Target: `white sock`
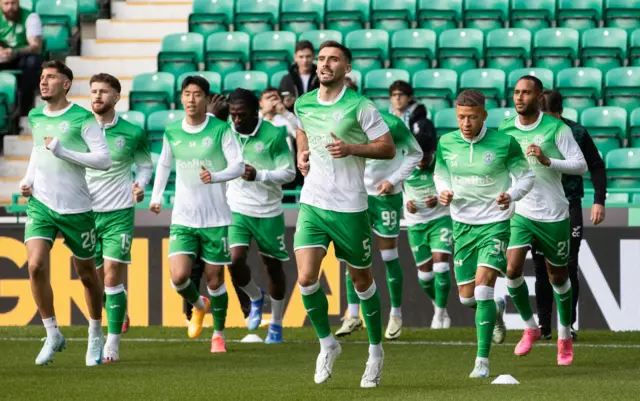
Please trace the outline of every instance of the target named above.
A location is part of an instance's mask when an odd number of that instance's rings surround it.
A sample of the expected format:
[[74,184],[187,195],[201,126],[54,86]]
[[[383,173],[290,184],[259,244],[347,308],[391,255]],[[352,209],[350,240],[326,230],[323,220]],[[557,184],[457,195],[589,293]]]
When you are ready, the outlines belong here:
[[558,329],[558,338],[561,339],[568,339],[572,337],[571,334],[571,330],[570,326],[559,326]]
[[107,336],[106,345],[109,346],[116,348],[120,347],[119,346],[120,339],[121,335],[119,334],[113,334],[109,333]]
[[525,321],[525,323],[529,329],[537,329],[538,327],[538,325],[535,320],[533,316],[531,318]]
[[192,305],[195,309],[200,310],[204,309],[205,308],[205,304],[203,299],[202,296],[200,296],[197,301],[193,304]]
[[438,320],[442,320],[444,317],[446,309],[435,306],[434,307],[434,315]]
[[102,329],[102,320],[100,319],[95,320],[90,318],[89,321],[89,334],[92,335],[99,335]]
[[47,335],[47,337],[51,337],[55,335],[61,334],[59,330],[55,316],[52,317],[43,319],[42,320],[43,324],[45,328]]
[[359,304],[348,304],[348,316],[352,318],[358,318],[359,316]]
[[370,344],[369,347],[369,358],[373,360],[379,360],[383,358],[383,351],[382,344],[380,343],[378,344]]
[[489,363],[489,359],[484,357],[476,357],[476,363],[479,362],[483,362],[487,364]]
[[255,284],[253,280],[250,280],[248,284],[244,287],[240,287],[248,296],[252,302],[258,301],[263,298],[262,292],[259,287]]
[[276,324],[274,325],[282,326],[283,315],[284,309],[284,300],[276,300],[273,298],[271,298],[271,309],[272,313],[271,324]]
[[391,307],[390,316],[397,317],[402,317],[401,307]]
[[219,331],[215,330],[213,334],[213,337],[211,338],[216,337],[220,337],[224,339],[225,338],[224,333],[223,331]]
[[327,337],[321,338],[319,340],[321,347],[321,351],[327,351],[332,348],[334,347],[334,346],[337,342],[333,334],[329,334]]

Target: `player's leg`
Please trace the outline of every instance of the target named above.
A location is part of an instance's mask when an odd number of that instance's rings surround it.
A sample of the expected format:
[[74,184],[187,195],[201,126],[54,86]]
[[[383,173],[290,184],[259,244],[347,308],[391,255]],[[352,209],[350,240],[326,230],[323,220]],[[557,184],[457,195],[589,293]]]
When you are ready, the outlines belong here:
[[[444,216],[429,223],[428,237],[429,247],[433,256],[433,269],[435,280],[435,287],[434,320],[436,328],[450,328],[450,321],[446,309],[451,286],[450,265],[450,257],[453,251],[453,236],[452,221],[449,216]],[[434,325],[432,321],[432,329]]]
[[571,203],[569,208],[570,214],[571,238],[569,257],[568,262],[569,276],[572,288],[572,317],[571,321],[572,337],[575,342],[577,339],[577,331],[573,329],[577,318],[577,308],[580,284],[579,277],[579,268],[578,261],[579,251],[583,235],[583,218],[581,201],[576,204]]
[[346,313],[342,320],[343,322],[340,328],[336,332],[336,336],[340,337],[348,335],[362,328],[363,323],[360,317],[360,300],[355,290],[352,279],[351,278],[347,267],[345,270],[345,279],[346,295],[348,306]]
[[[418,280],[419,284],[433,304],[435,309],[436,296],[435,275],[433,268],[433,259],[429,241],[428,230],[429,224],[418,224],[407,228],[409,244],[416,264]],[[436,319],[435,312],[432,321],[431,328],[442,328],[442,319]]]
[[453,257],[456,282],[458,289],[459,297],[461,304],[470,308],[476,309],[477,305],[474,293],[475,289],[475,285],[478,255],[477,251],[478,239],[474,236],[476,235],[473,231],[474,226],[458,222],[453,222],[453,239],[456,246]]
[[325,256],[330,242],[326,225],[324,221],[328,212],[302,203],[300,208],[294,240],[294,245],[298,274],[298,282],[304,306],[308,316],[320,341],[321,351],[317,359],[314,380],[317,384],[325,383],[331,376],[334,363],[341,352],[341,346],[335,339],[331,332],[328,314],[328,302],[325,292],[321,289],[318,279],[322,260]]
[[553,298],[553,290],[549,280],[544,256],[534,241],[531,251],[534,267],[536,279],[535,286],[537,311],[539,326],[541,330],[541,339],[548,340],[552,338],[551,321]]
[[[199,256],[193,262],[190,276],[190,280],[194,283],[195,287],[199,289],[200,287],[201,280],[204,274],[204,263]],[[192,316],[192,305],[185,300],[183,300],[184,308],[184,312],[186,317],[187,325]]]

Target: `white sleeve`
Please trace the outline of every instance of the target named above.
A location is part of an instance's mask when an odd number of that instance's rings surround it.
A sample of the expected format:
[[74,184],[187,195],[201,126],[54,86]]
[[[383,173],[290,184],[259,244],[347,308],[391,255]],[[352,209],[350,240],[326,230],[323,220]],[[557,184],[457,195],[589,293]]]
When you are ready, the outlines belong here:
[[171,171],[173,163],[173,159],[172,150],[165,136],[163,139],[163,147],[157,163],[156,172],[152,194],[151,200],[150,204],[162,204],[163,194],[167,184]]
[[403,162],[399,168],[389,177],[388,181],[395,186],[397,185],[409,177],[422,159],[423,157],[423,153],[417,141],[413,136],[407,139],[408,144],[404,157]]
[[136,177],[136,181],[140,188],[144,190],[149,183],[153,174],[153,163],[148,163],[140,164],[136,163],[136,171],[135,173]]
[[58,158],[93,169],[106,171],[111,167],[112,163],[106,139],[101,128],[96,124],[90,124],[83,131],[82,136],[89,149],[87,153],[74,151],[67,149],[62,146],[56,137],[49,146],[49,150]]
[[389,132],[389,128],[383,120],[378,110],[374,107],[365,107],[360,112],[357,119],[362,129],[370,140],[372,141],[380,137]]
[[550,159],[550,164],[549,168],[560,171],[561,173],[571,175],[583,175],[587,172],[588,168],[586,161],[582,152],[574,138],[570,128],[566,127],[556,138],[556,145],[564,158],[564,160],[556,159]]
[[32,150],[27,170],[24,177],[20,183],[20,187],[21,186],[25,185],[30,187],[33,186],[34,181],[37,153],[34,147]]
[[285,125],[289,136],[295,139],[297,129],[299,126],[299,121],[295,115],[287,110],[285,110],[285,112],[281,115],[285,121]]
[[224,134],[222,146],[227,165],[225,169],[219,172],[211,172],[211,183],[220,183],[232,180],[241,176],[244,174],[244,162],[241,149],[234,135],[229,132]]
[[535,174],[530,168],[518,176],[511,175],[513,179],[511,187],[506,191],[509,195],[512,202],[516,202],[520,200],[529,193],[532,188],[534,184]]
[[42,36],[42,24],[39,15],[35,13],[31,13],[27,18],[25,23],[26,27],[26,37],[37,37]]

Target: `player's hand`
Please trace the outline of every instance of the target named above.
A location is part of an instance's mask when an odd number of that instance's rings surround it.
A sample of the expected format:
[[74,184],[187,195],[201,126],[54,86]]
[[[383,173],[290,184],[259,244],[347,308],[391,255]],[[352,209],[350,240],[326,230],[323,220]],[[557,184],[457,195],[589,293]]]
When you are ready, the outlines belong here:
[[44,137],[45,141],[45,145],[47,149],[50,149],[49,145],[53,142],[54,138],[52,137],[46,136]]
[[593,204],[591,210],[591,220],[594,225],[598,225],[599,224],[605,220],[605,208],[603,205],[597,204]]
[[346,157],[350,155],[350,148],[348,144],[338,138],[332,133],[330,134],[334,140],[334,142],[329,143],[324,146],[328,149],[330,155],[334,158],[342,158]]
[[511,197],[508,193],[504,192],[501,192],[496,199],[497,204],[499,205],[502,210],[505,210],[509,208],[511,201]]
[[444,206],[448,206],[450,205],[454,195],[453,191],[450,190],[440,191],[439,197],[440,201],[440,205]]
[[212,180],[211,174],[208,169],[207,169],[203,166],[201,166],[201,170],[200,177],[201,181],[205,184],[210,184]]
[[378,192],[376,196],[378,196],[385,195],[391,193],[394,187],[388,180],[384,180],[375,187]]
[[550,163],[550,159],[544,155],[544,154],[540,147],[534,144],[528,145],[526,157],[527,156],[531,156],[536,158],[540,164],[549,167]]
[[161,205],[156,203],[152,203],[154,204],[150,204],[149,210],[154,213],[157,214],[159,214],[161,210]]
[[310,152],[308,151],[298,152],[297,163],[298,169],[299,169],[302,175],[306,177],[310,169],[310,164],[309,160]]
[[21,195],[24,197],[30,197],[32,193],[32,187],[28,185],[21,185],[20,190],[21,188]]
[[257,172],[255,168],[249,164],[245,164],[245,171],[243,175],[242,176],[243,179],[249,181],[255,181],[257,173]]
[[207,107],[207,111],[217,116],[220,115],[220,111],[227,107],[226,100],[224,96],[219,94],[215,94],[211,96],[211,98]]
[[140,188],[138,183],[136,182],[135,182],[132,187],[132,192],[136,203],[141,203],[144,199],[144,189]]
[[427,197],[427,199],[425,201],[425,206],[428,208],[433,208],[437,206],[438,202],[438,197],[434,195]]
[[406,208],[408,212],[413,214],[417,212],[418,210],[415,201],[411,200],[406,203]]

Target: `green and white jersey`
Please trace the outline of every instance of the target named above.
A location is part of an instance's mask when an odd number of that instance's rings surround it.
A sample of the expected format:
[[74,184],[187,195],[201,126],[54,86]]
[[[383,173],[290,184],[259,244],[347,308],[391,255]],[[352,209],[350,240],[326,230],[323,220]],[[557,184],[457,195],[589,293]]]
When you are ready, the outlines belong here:
[[256,181],[248,181],[239,177],[227,183],[227,197],[231,211],[253,217],[275,217],[283,213],[282,204],[282,184],[293,181],[296,173],[293,162],[293,157],[287,141],[288,134],[285,127],[276,127],[269,122],[260,118],[254,131],[248,135],[239,134],[235,131],[233,122],[229,124],[228,128],[236,138],[240,145],[244,162],[256,168]]
[[537,120],[533,125],[526,126],[521,124],[518,116],[504,120],[500,126],[499,131],[515,138],[525,154],[528,146],[532,144],[538,145],[546,156],[551,159],[551,165],[547,167],[539,163],[534,156],[526,157],[536,177],[532,190],[522,199],[516,203],[516,213],[532,220],[544,222],[552,222],[561,221],[569,217],[568,202],[566,198],[562,184],[562,174],[583,175],[587,170],[587,165],[583,155],[573,136],[571,129],[561,121],[541,112]]
[[[52,210],[61,214],[73,214],[86,212],[92,210],[91,197],[85,177],[86,168],[109,170],[111,163],[106,140],[92,113],[78,105],[71,103],[64,109],[54,112],[46,110],[46,106],[32,109],[29,114],[29,122],[32,128],[32,134],[34,142],[29,165],[25,178],[20,184],[32,186],[32,195]],[[45,144],[45,137],[54,137],[48,149]]]
[[134,182],[131,166],[136,165],[136,177],[135,181],[143,191],[151,179],[153,171],[153,164],[151,158],[148,139],[143,129],[123,119],[119,119],[117,114],[113,121],[101,127],[106,138],[112,162],[111,168],[107,171],[87,169],[86,178],[91,196],[93,209],[97,212],[104,212],[120,210],[133,207],[135,203],[132,192],[132,186]]
[[310,154],[310,168],[302,189],[300,202],[326,210],[342,212],[358,212],[367,210],[368,206],[367,192],[364,183],[365,158],[354,156],[336,159],[331,156],[325,146],[334,141],[331,132],[342,141],[353,144],[365,144],[382,136],[389,131],[376,107],[370,100],[348,88],[344,87],[338,96],[330,102],[319,100],[319,89],[306,93],[295,102],[295,112],[299,121],[299,128],[307,135]]
[[[434,208],[427,208],[424,201],[431,196],[438,196],[434,180],[434,172],[436,164],[435,157],[430,165],[422,171],[419,167],[415,167],[410,177],[404,180],[403,188],[404,218],[407,226],[411,227],[420,224],[427,223],[431,221],[450,214],[449,207],[442,206],[438,203]],[[417,213],[410,213],[406,206],[409,201],[414,201],[417,208]]]
[[[172,169],[174,157],[176,168],[176,187],[174,205],[172,213],[172,224],[196,228],[227,226],[232,223],[232,217],[225,194],[225,182],[241,176],[244,172],[244,166],[241,150],[233,134],[228,130],[225,122],[207,116],[204,122],[197,126],[190,126],[185,119],[171,123],[166,127],[163,140],[163,148],[158,162],[151,203],[162,204],[162,196]],[[211,172],[212,180],[211,184],[204,184],[200,179],[201,165]]]
[[364,179],[365,184],[368,195],[376,196],[378,192],[375,187],[383,181],[387,180],[394,186],[393,195],[402,192],[401,182],[410,176],[422,158],[423,154],[414,136],[409,130],[401,119],[386,112],[381,112],[382,119],[388,127],[396,148],[396,154],[394,158],[390,160],[366,159],[366,165]]
[[[439,194],[446,189],[454,192],[450,208],[452,219],[459,222],[472,225],[479,225],[500,222],[510,219],[514,213],[514,203],[524,197],[533,185],[534,176],[515,138],[483,127],[479,134],[471,140],[464,137],[459,130],[445,134],[440,139],[436,153],[435,182]],[[510,207],[504,210],[497,204],[496,199],[501,192],[507,192],[511,198]],[[514,178],[513,185],[510,175]]]

